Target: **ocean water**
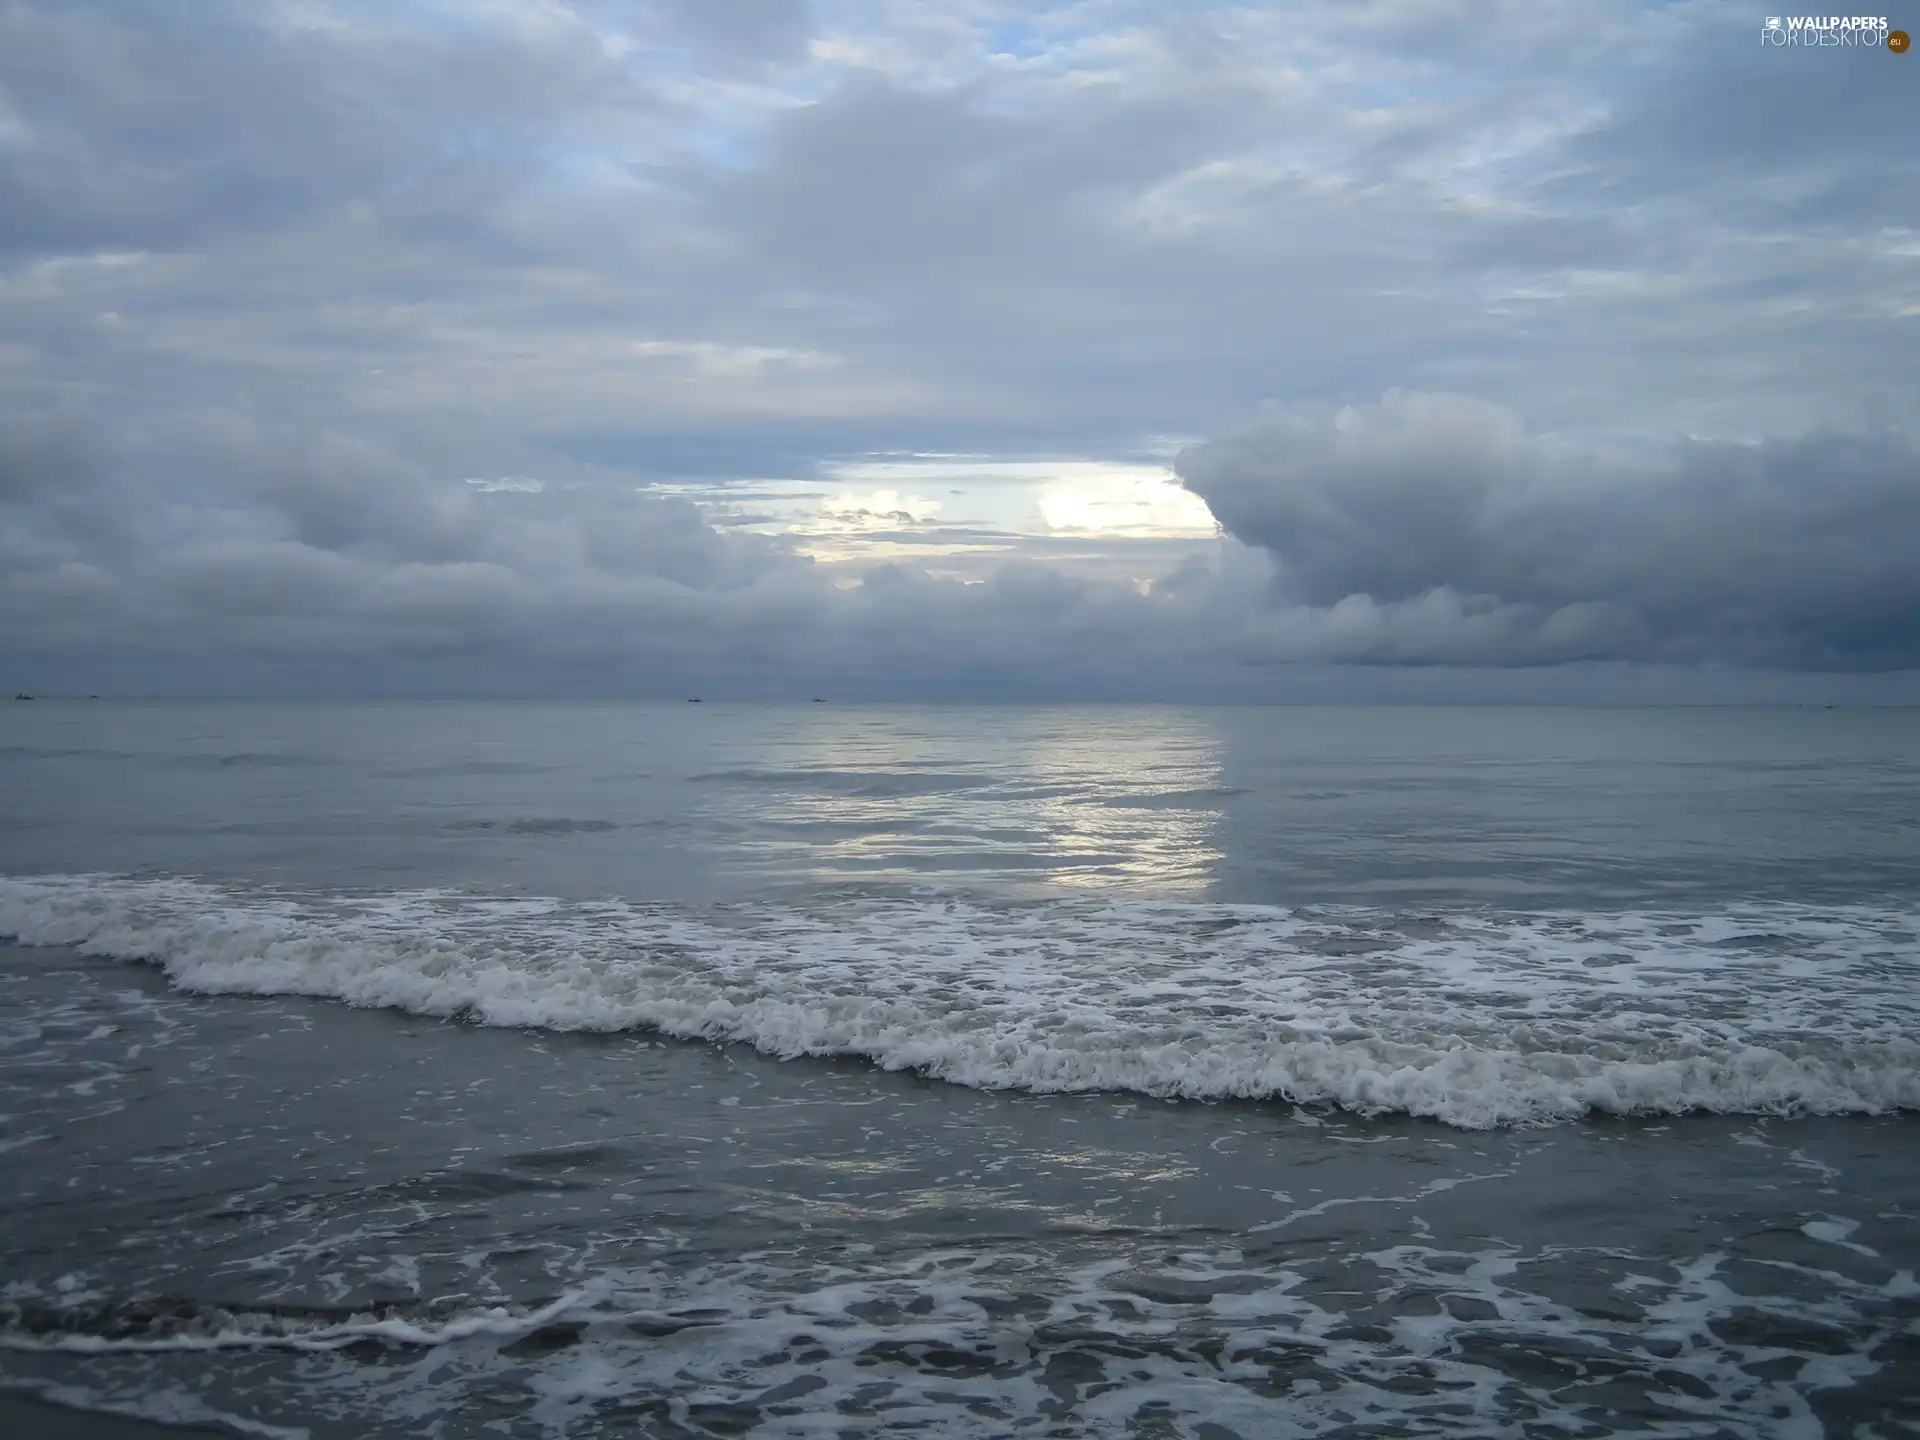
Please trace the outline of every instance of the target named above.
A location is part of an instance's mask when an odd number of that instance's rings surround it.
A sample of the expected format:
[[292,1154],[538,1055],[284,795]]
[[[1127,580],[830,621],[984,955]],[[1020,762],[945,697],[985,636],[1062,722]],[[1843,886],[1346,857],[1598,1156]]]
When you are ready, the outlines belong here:
[[0,714],[0,1388],[87,1409],[271,1436],[1422,1436],[1897,1437],[1920,1430],[1920,712],[1894,710],[1277,708],[31,703]]

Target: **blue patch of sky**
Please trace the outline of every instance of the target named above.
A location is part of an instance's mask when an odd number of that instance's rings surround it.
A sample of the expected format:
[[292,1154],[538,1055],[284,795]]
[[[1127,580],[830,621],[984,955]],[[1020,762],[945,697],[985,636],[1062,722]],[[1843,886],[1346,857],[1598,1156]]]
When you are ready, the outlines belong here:
[[1004,21],[991,27],[986,38],[986,48],[992,54],[1009,56],[1023,61],[1045,55],[1053,46],[1051,37],[1032,23],[1021,21]]

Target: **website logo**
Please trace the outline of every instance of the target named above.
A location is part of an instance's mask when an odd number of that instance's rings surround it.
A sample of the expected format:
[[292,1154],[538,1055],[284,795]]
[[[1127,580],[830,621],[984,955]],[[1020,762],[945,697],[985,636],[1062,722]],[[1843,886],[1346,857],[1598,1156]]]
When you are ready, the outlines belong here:
[[1886,16],[1790,15],[1766,17],[1761,37],[1764,46],[1784,48],[1885,48],[1902,54],[1909,44],[1906,32],[1891,30]]

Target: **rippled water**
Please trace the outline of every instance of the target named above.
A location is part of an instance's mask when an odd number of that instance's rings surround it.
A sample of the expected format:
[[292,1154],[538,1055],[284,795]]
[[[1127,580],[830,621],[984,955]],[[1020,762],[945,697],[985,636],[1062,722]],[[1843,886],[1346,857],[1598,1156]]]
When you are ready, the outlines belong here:
[[0,953],[1,1381],[79,1406],[319,1435],[1899,1435],[1920,1401],[1920,1162],[1920,717],[1907,712],[362,705],[33,705],[0,723],[0,933],[27,943]]

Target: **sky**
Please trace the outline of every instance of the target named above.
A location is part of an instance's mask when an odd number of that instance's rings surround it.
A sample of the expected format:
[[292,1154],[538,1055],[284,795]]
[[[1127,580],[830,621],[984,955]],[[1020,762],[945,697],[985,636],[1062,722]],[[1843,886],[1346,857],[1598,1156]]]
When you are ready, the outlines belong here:
[[1920,700],[1920,59],[1879,48],[1767,46],[1762,8],[1711,0],[1158,0],[0,0],[0,686],[57,693],[1256,698]]

